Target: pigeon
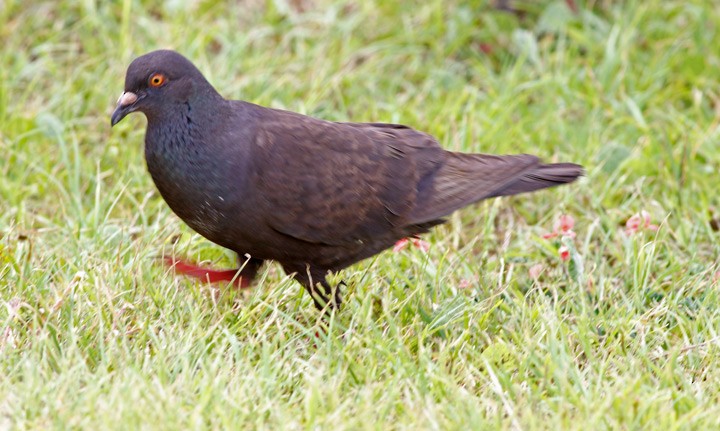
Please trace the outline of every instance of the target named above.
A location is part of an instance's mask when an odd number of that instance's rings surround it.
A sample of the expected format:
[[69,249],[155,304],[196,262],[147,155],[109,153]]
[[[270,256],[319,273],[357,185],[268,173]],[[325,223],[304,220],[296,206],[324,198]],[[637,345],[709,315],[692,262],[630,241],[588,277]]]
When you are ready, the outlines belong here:
[[169,257],[166,261],[179,272],[211,282],[228,281],[247,288],[265,261],[276,261],[304,287],[320,310],[337,309],[342,301],[340,286],[330,286],[325,277],[393,246],[397,241],[417,236],[444,222],[454,211],[484,199],[520,194],[572,182],[585,173],[580,165],[569,163],[544,164],[535,156],[526,154],[512,155],[469,154],[444,150],[432,136],[402,124],[333,122],[288,111],[264,107],[244,101],[224,99],[189,60],[173,50],[157,50],[133,59],[127,70],[123,92],[111,117],[111,127],[136,110],[146,115],[145,154],[147,168],[159,192],[174,213],[192,229],[210,241],[238,254],[241,268],[222,271],[197,266]]

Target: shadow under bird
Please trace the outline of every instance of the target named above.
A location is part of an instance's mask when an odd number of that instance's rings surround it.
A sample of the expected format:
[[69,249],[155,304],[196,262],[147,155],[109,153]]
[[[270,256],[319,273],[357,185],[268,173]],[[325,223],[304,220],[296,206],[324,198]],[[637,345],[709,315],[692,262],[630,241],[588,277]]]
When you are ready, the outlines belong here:
[[570,163],[542,164],[536,156],[468,154],[443,150],[432,136],[400,124],[332,122],[240,101],[224,99],[189,60],[172,50],[158,50],[136,58],[127,69],[124,91],[110,120],[113,126],[131,112],[140,111],[147,117],[145,152],[148,171],[164,200],[180,218],[203,237],[238,254],[242,268],[224,271],[203,268],[170,258],[166,259],[177,271],[212,282],[235,281],[240,288],[248,286],[265,260],[277,260],[311,295],[318,308],[340,306],[340,290],[329,285],[325,276],[382,251],[404,238],[424,233],[456,210],[484,199],[523,193],[572,182],[584,173],[581,166]]

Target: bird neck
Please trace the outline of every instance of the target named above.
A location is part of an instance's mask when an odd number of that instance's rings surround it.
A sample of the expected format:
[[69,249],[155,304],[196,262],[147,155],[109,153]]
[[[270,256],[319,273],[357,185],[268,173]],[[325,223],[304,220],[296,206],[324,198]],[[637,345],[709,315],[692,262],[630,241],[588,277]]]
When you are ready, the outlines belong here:
[[162,113],[156,117],[148,117],[148,125],[145,140],[145,157],[148,170],[160,193],[175,213],[203,235],[212,235],[211,229],[203,224],[207,221],[216,222],[217,212],[212,209],[218,196],[222,197],[223,184],[218,180],[219,166],[212,139],[208,137],[215,128],[213,117],[218,114],[206,106],[199,106],[188,101]]

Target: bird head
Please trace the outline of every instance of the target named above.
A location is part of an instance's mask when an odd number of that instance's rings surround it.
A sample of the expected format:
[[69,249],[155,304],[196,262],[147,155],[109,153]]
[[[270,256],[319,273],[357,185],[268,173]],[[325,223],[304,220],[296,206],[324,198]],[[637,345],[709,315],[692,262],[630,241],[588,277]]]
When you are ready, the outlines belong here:
[[217,96],[215,90],[207,81],[199,70],[188,60],[177,52],[169,50],[157,50],[136,58],[129,66],[126,74],[124,91],[118,100],[116,108],[111,117],[111,126],[115,125],[131,112],[139,111],[144,113],[149,120],[153,117],[161,114],[202,94],[210,94]]

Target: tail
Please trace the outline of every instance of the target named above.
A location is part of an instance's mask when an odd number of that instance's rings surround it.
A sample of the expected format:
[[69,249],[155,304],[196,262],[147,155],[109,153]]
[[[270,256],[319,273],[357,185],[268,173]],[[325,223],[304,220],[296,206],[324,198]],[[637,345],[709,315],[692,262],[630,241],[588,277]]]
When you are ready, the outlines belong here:
[[493,193],[487,196],[487,198],[493,197],[514,195],[556,186],[573,182],[585,173],[581,165],[570,163],[543,164],[539,163],[531,170],[525,172],[513,181],[506,185],[505,187],[499,188]]
[[542,164],[538,158],[528,154],[501,156],[478,154],[469,154],[450,152],[444,165],[436,172],[430,185],[419,191],[418,203],[412,215],[413,223],[421,223],[447,216],[456,210],[475,202],[489,198],[529,192],[572,182],[585,173],[581,165],[570,163]]

